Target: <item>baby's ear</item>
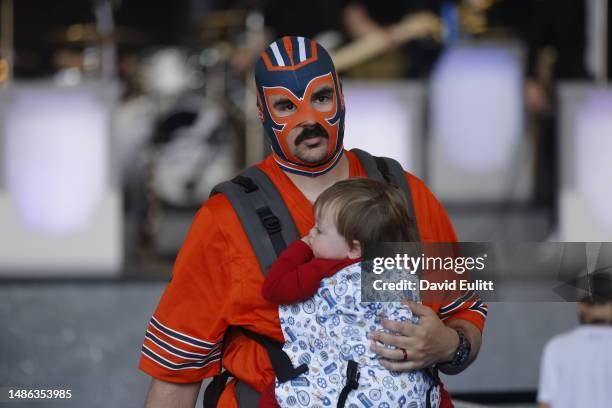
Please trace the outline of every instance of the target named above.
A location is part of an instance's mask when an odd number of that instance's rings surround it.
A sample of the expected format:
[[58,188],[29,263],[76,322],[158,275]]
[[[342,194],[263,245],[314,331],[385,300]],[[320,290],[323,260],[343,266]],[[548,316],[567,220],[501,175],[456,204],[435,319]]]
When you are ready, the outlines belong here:
[[356,240],[354,240],[349,250],[348,254],[348,258],[351,259],[356,259],[361,257],[362,255],[362,247],[361,243]]

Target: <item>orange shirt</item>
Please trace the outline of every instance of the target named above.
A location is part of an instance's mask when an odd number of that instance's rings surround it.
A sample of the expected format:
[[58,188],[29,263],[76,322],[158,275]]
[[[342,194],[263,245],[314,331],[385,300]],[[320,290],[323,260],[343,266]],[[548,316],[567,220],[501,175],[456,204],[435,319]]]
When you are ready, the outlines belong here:
[[[223,195],[217,194],[208,200],[197,213],[175,262],[172,280],[168,285],[149,324],[143,346],[139,367],[154,378],[169,382],[192,383],[220,373],[221,346],[226,329],[230,326],[240,326],[283,342],[284,338],[280,328],[277,306],[267,302],[261,297],[261,288],[264,280],[258,262],[238,219],[229,202]],[[240,333],[234,333],[225,340],[222,365],[259,392],[274,380],[274,374],[264,348]],[[457,238],[445,210],[420,179],[406,172],[411,191],[420,237],[423,242],[455,242]],[[271,156],[257,166],[268,175],[279,191],[292,216],[301,236],[306,235],[314,224],[313,206],[275,163]],[[469,321],[482,330],[486,313],[486,305],[455,301],[444,304],[428,304],[446,321],[458,318]],[[345,152],[349,160],[349,177],[368,176],[356,156],[350,152]],[[236,406],[232,384],[229,384],[218,405],[228,407]]]

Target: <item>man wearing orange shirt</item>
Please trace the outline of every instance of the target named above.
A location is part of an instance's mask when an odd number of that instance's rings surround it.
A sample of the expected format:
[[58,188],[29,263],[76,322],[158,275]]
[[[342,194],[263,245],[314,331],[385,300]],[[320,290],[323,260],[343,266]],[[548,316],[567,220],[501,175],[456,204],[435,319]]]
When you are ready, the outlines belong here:
[[[217,406],[237,407],[237,383],[259,392],[275,378],[266,350],[259,344],[238,331],[225,336],[228,326],[239,326],[281,342],[283,338],[278,319],[277,308],[262,298],[261,289],[264,279],[259,263],[239,220],[227,198],[222,194],[216,194],[208,200],[198,212],[175,263],[172,280],[167,287],[149,324],[142,350],[140,368],[153,377],[146,403],[146,407],[194,407],[203,379],[218,375],[223,367],[238,377],[227,384]],[[366,172],[356,155],[343,149],[344,119],[344,102],[340,84],[328,53],[316,42],[300,37],[284,37],[269,45],[258,60],[255,73],[261,119],[274,152],[257,166],[268,176],[279,192],[301,236],[305,236],[314,224],[312,204],[321,192],[336,182],[351,177],[367,177]],[[478,355],[487,306],[467,295],[444,304],[412,304],[413,312],[420,316],[420,324],[386,321],[385,326],[395,334],[372,332],[370,338],[399,348],[394,350],[372,345],[373,350],[383,357],[382,363],[391,370],[402,371],[425,368],[436,364],[444,372],[451,374],[463,371]],[[420,238],[424,242],[455,242],[457,238],[445,211],[421,180],[406,172]]]

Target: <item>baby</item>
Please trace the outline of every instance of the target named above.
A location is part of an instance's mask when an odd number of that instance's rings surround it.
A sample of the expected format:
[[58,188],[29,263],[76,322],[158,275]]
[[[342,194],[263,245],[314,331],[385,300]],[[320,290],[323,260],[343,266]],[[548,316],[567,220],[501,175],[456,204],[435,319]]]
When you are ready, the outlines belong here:
[[290,245],[271,266],[262,290],[263,298],[279,305],[279,317],[285,340],[283,350],[290,358],[294,367],[307,366],[306,372],[287,382],[272,384],[261,394],[259,407],[334,406],[394,407],[403,406],[413,408],[429,406],[437,407],[439,403],[439,392],[436,381],[422,371],[392,372],[381,366],[376,355],[370,351],[366,337],[368,332],[382,330],[381,318],[400,320],[412,319],[412,313],[407,306],[397,303],[361,302],[362,255],[365,244],[369,242],[392,242],[409,241],[409,219],[404,198],[396,188],[388,184],[369,179],[353,178],[336,183],[320,195],[314,205],[316,223],[308,235]]

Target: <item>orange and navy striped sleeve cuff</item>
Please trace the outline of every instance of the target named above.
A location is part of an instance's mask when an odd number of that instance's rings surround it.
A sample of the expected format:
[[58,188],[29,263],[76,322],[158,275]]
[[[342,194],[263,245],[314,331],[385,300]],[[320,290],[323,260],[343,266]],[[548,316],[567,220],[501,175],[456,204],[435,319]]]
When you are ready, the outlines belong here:
[[468,291],[460,297],[449,303],[442,305],[438,311],[438,314],[441,320],[446,322],[456,319],[465,320],[470,322],[473,324],[482,332],[488,312],[488,305],[479,299],[479,296],[473,291]]
[[222,345],[222,341],[209,341],[195,337],[169,327],[152,316],[147,329],[141,352],[140,368],[155,378],[172,382],[195,382],[207,377],[215,375],[219,373]]

